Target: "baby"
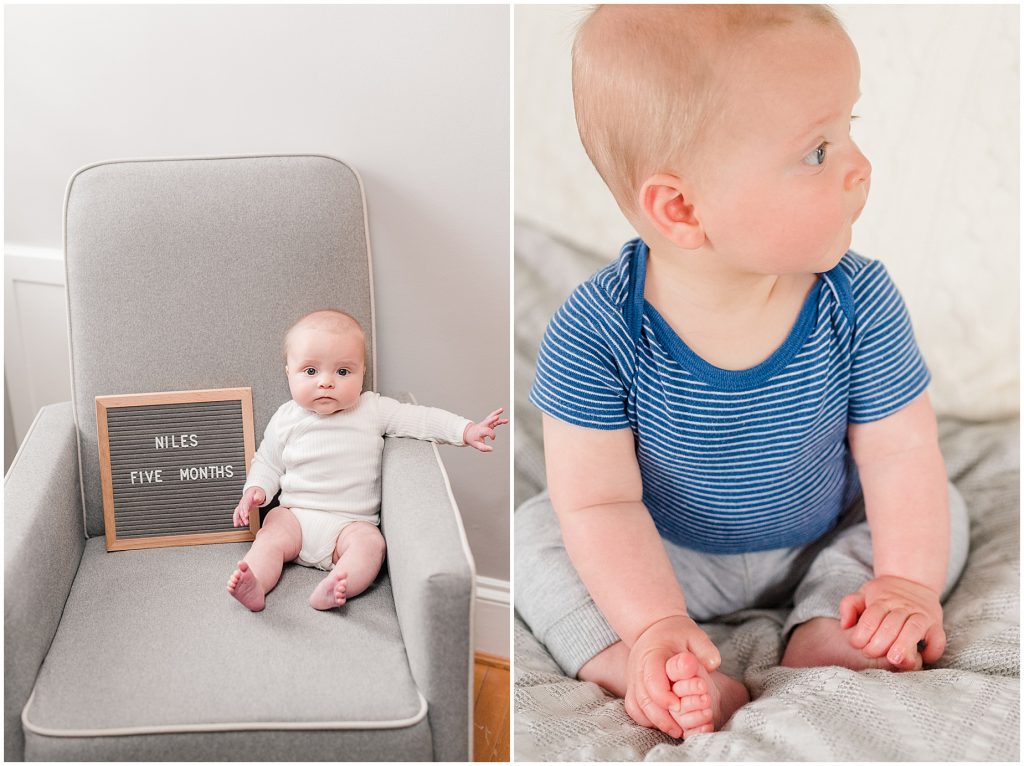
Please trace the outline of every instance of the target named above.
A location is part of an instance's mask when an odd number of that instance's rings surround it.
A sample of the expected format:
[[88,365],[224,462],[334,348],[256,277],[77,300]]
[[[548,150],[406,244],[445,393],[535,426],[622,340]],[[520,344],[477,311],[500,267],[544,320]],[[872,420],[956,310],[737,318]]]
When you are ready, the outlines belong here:
[[947,482],[927,387],[930,377],[916,344],[903,302],[882,264],[848,251],[852,228],[867,200],[872,167],[848,133],[859,91],[859,61],[854,47],[833,13],[822,6],[600,6],[582,23],[573,48],[573,90],[578,126],[585,149],[639,237],[625,244],[618,259],[577,288],[549,322],[530,399],[542,411],[549,492],[516,513],[516,607],[565,671],[625,698],[625,710],[638,723],[680,738],[721,728],[750,697],[742,681],[722,673],[720,653],[697,623],[745,608],[790,606],[782,665],[913,670],[938,660],[945,648],[941,605],[966,561],[967,525],[963,502]]
[[292,399],[281,406],[268,423],[263,440],[253,460],[234,518],[234,526],[248,526],[251,513],[281,490],[280,505],[269,512],[248,553],[228,580],[227,591],[251,611],[263,610],[267,593],[277,584],[285,561],[330,571],[309,596],[309,604],[319,610],[331,609],[362,593],[376,578],[385,557],[385,541],[379,530],[380,489],[383,436],[405,436],[458,445],[468,444],[485,453],[494,449],[485,440],[495,438],[495,428],[508,423],[499,408],[478,424],[443,410],[402,403],[372,392],[362,392],[365,367],[365,337],[359,322],[344,312],[326,309],[303,316],[288,332],[285,339],[285,368]]

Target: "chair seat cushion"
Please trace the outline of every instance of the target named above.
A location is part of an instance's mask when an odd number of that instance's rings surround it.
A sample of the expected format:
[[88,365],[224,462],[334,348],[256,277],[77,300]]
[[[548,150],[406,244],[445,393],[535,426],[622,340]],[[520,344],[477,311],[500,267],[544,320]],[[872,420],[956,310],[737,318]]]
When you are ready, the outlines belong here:
[[[22,717],[28,738],[27,754],[33,759],[66,757],[70,740],[78,740],[73,751],[90,759],[149,758],[187,758],[189,740],[232,734],[227,757],[239,756],[237,740],[260,744],[253,760],[269,760],[277,750],[290,760],[339,760],[385,754],[375,745],[382,737],[400,752],[387,752],[390,759],[419,760],[432,757],[425,701],[412,680],[386,573],[370,589],[342,608],[324,612],[312,609],[306,599],[325,573],[289,564],[262,612],[251,613],[226,593],[226,581],[249,544],[207,545],[107,553],[102,538],[89,540],[57,633]],[[150,737],[163,738],[158,752],[137,743]],[[316,738],[317,732],[337,735]]]

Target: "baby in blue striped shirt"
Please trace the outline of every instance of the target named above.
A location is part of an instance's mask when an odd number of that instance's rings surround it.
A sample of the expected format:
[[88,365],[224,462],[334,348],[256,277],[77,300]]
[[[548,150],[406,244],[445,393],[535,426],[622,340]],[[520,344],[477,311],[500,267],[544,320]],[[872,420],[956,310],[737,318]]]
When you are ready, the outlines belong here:
[[857,52],[835,15],[824,6],[601,6],[582,23],[573,48],[573,89],[578,126],[585,149],[640,238],[625,244],[617,260],[579,286],[551,320],[542,344],[530,400],[542,410],[549,491],[516,512],[516,607],[567,673],[600,684],[623,698],[633,720],[676,737],[717,730],[750,698],[741,678],[723,674],[719,651],[698,624],[743,608],[789,606],[782,665],[911,671],[938,660],[945,648],[941,603],[966,563],[966,511],[947,481],[927,386],[930,380],[902,300],[882,264],[850,252],[851,230],[867,200],[872,166],[849,135],[860,75]]

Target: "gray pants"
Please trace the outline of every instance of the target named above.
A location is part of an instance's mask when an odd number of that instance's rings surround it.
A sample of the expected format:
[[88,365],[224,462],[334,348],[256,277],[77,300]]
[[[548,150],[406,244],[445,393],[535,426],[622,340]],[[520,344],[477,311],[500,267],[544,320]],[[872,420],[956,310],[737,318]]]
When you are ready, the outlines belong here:
[[[690,550],[662,540],[684,593],[691,618],[702,623],[742,609],[792,607],[783,629],[785,636],[798,625],[816,617],[839,618],[839,601],[874,577],[870,532],[865,517],[863,499],[848,507],[833,530],[808,545],[742,554],[710,554]],[[565,551],[557,518],[546,492],[524,503],[515,513],[515,609],[569,677],[574,677],[586,662],[619,639],[590,597]],[[948,596],[966,564],[969,544],[969,523],[964,500],[950,483],[951,542],[948,573],[942,599]]]

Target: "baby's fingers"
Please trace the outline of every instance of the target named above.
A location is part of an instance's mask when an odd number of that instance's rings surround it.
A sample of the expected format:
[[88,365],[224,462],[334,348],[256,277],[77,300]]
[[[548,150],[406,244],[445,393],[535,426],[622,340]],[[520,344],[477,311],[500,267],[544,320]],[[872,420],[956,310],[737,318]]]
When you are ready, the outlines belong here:
[[900,609],[891,611],[885,616],[872,638],[862,649],[866,657],[875,658],[886,656],[904,628],[910,616],[908,611]]
[[922,613],[913,613],[906,621],[898,636],[893,642],[886,655],[886,659],[900,670],[913,670],[919,667],[919,654],[918,645],[927,633],[927,618]]
[[870,606],[861,614],[856,626],[850,636],[850,644],[857,649],[864,649],[871,640],[887,615],[888,609],[877,604]]
[[632,720],[639,725],[648,728],[657,728],[644,713],[637,703],[633,694],[628,692],[624,702],[625,710]]
[[857,624],[859,616],[866,610],[866,603],[864,595],[857,591],[846,596],[841,600],[839,605],[841,629],[845,630],[850,628]]
[[721,657],[720,652],[708,636],[702,631],[697,631],[688,637],[688,645],[691,651],[697,658],[709,673],[717,669],[721,663]]
[[[666,671],[666,665],[670,655],[667,651],[652,651],[643,658],[641,669],[642,676],[641,683],[637,685],[638,702],[642,702],[640,693],[642,689],[657,707],[664,710],[678,705],[679,700],[671,691],[671,682]],[[650,718],[650,714],[645,707],[641,705]]]
[[644,715],[649,721],[652,728],[656,728],[662,732],[674,738],[682,738],[683,731],[681,727],[667,710],[656,704],[650,696],[638,696],[637,704]]
[[[639,685],[635,690],[630,690],[625,699],[625,708],[628,715],[638,724],[645,727],[657,729],[675,738],[681,737],[683,732],[681,728],[668,711],[654,702],[643,686]],[[678,699],[674,698],[674,705],[678,705]]]
[[923,661],[930,664],[938,661],[943,654],[946,647],[946,637],[941,621],[932,625],[927,632],[924,639],[926,645],[923,651],[921,652]]
[[676,738],[681,737],[683,730],[668,711],[670,707],[677,708],[680,700],[672,692],[665,668],[669,652],[653,650],[642,657],[638,675],[631,689],[635,706],[650,723],[652,728],[656,728],[664,733]]

